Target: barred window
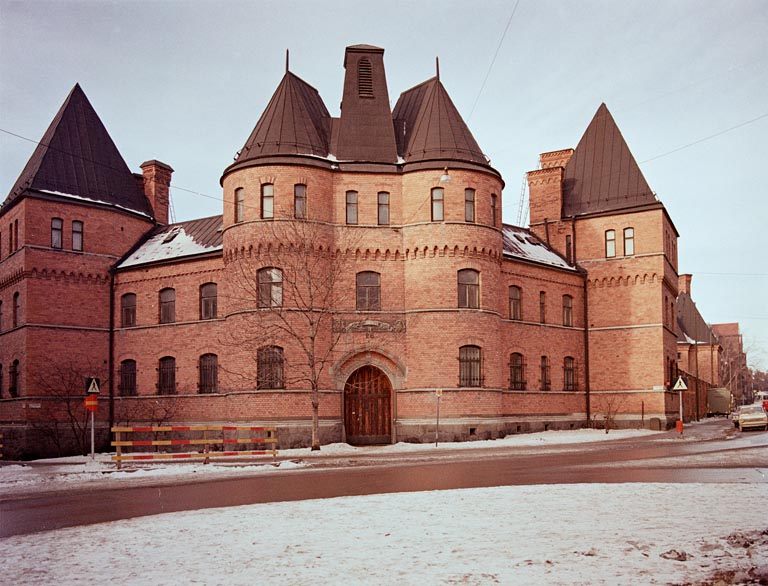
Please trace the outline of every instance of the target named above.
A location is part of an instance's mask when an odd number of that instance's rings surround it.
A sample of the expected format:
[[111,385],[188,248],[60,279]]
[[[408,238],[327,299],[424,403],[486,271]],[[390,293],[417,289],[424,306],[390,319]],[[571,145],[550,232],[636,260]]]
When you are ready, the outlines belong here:
[[51,223],[51,247],[57,249],[61,249],[63,246],[63,220],[60,218],[52,218]]
[[576,380],[575,363],[575,359],[569,356],[564,358],[564,390],[569,391],[573,391],[577,390]]
[[540,323],[546,323],[546,294],[544,291],[540,291],[540,304],[539,302],[540,308]]
[[163,324],[175,322],[175,290],[172,288],[167,288],[160,291],[159,296],[160,308],[159,323]]
[[458,308],[479,308],[480,304],[479,287],[479,272],[472,269],[463,269],[458,271]]
[[121,327],[132,327],[136,325],[136,294],[131,293],[127,293],[121,296]]
[[481,348],[473,345],[466,345],[459,348],[459,386],[464,387],[481,387],[483,382],[482,377]]
[[548,359],[546,356],[542,356],[540,365],[541,387],[541,391],[547,391],[551,390],[550,368]]
[[563,295],[563,326],[573,326],[573,297],[569,295]]
[[526,390],[525,367],[523,355],[519,353],[512,353],[510,356],[510,390]]
[[284,365],[283,348],[276,346],[266,346],[257,350],[257,389],[280,389],[285,388],[284,373]]
[[200,356],[199,361],[199,393],[214,393],[218,392],[218,358],[216,354],[208,353]]
[[9,393],[11,398],[15,398],[19,396],[18,380],[19,374],[19,360],[15,359],[9,368]]
[[380,294],[380,274],[372,271],[365,271],[357,274],[356,279],[356,306],[357,310],[366,311],[378,311],[381,309]]
[[261,219],[272,219],[274,216],[274,186],[271,184],[263,184],[261,187]]
[[136,379],[136,361],[131,359],[122,361],[120,364],[119,379],[119,392],[121,396],[134,396],[137,394]]
[[431,221],[443,221],[444,217],[444,192],[443,188],[433,188],[431,191]]
[[389,225],[390,221],[389,212],[389,200],[390,194],[387,192],[379,192],[377,197],[378,199],[378,225]]
[[519,286],[509,286],[509,304],[510,320],[522,320],[521,289]]
[[258,270],[258,308],[282,307],[283,280],[281,269],[273,267],[269,267]]
[[83,251],[83,227],[84,225],[82,221],[76,221],[76,220],[72,222],[72,251]]
[[215,319],[217,316],[217,283],[206,283],[200,286],[200,320]]
[[174,357],[167,356],[159,359],[158,378],[158,394],[163,395],[176,394],[176,365]]
[[346,191],[346,223],[349,225],[354,225],[358,224],[358,191]]
[[306,219],[307,215],[306,204],[307,204],[306,185],[302,184],[296,184],[294,187],[294,218],[299,219]]
[[465,191],[465,222],[475,222],[475,190],[468,187]]

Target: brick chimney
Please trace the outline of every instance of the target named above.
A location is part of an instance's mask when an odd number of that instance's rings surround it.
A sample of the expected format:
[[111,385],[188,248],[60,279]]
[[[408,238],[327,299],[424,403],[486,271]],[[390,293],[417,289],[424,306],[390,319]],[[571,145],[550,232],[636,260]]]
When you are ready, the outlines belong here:
[[691,297],[691,288],[692,274],[681,274],[678,278],[678,291],[680,294],[684,293]]
[[143,184],[144,192],[152,208],[156,222],[162,225],[168,224],[169,218],[169,190],[173,169],[168,165],[156,160],[152,160],[144,162],[140,165],[143,175]]

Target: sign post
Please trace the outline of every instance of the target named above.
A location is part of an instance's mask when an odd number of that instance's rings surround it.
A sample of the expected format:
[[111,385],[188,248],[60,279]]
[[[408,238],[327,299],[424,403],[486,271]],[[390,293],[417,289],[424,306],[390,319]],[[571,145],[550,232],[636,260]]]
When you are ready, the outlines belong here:
[[438,446],[439,429],[440,411],[440,401],[442,394],[442,389],[436,389],[435,393],[437,400],[437,416],[436,423],[435,442],[435,446]]
[[98,409],[98,395],[100,392],[98,378],[86,378],[86,390],[85,407],[91,414],[90,420],[91,426],[91,459],[95,461],[95,413]]
[[679,391],[679,419],[677,422],[676,428],[679,433],[681,438],[683,437],[683,391],[688,388],[681,376],[679,376],[673,388],[673,390]]

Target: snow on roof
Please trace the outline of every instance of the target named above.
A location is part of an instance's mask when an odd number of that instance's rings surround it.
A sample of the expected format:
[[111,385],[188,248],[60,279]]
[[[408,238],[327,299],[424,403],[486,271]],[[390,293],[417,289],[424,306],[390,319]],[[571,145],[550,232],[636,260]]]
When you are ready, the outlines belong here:
[[159,229],[142,245],[117,266],[124,268],[150,263],[178,259],[222,250],[222,216],[216,216],[165,226]]
[[104,199],[97,199],[53,190],[41,189],[37,189],[34,191],[44,194],[73,199],[97,203],[125,210],[148,218],[153,217],[142,211],[115,203]]
[[506,257],[518,258],[526,261],[544,264],[575,271],[575,267],[567,263],[565,259],[526,229],[511,225],[504,224],[502,228],[504,247],[504,253]]

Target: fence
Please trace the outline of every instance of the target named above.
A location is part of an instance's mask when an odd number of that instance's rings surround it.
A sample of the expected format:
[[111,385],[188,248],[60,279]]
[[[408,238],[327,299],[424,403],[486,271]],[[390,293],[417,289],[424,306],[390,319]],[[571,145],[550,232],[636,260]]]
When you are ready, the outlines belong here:
[[[276,443],[277,445],[276,428],[272,427],[237,426],[218,426],[203,425],[199,426],[174,426],[114,427],[110,430],[115,434],[115,440],[110,444],[117,449],[113,458],[119,471],[122,461],[139,461],[185,459],[204,459],[206,464],[211,457],[238,457],[271,455],[274,459],[277,455]],[[192,446],[195,445],[203,446],[202,452],[163,452],[145,453],[140,452],[124,453],[122,447]],[[211,446],[228,445],[234,444],[253,444],[272,447],[268,449],[254,450],[211,451]],[[157,434],[176,434],[178,433],[195,433],[203,436],[194,438],[175,438],[157,439]],[[123,434],[132,434],[135,433],[152,433],[155,439],[147,440],[124,439]],[[249,432],[249,437],[237,437],[242,432]],[[235,437],[227,437],[227,432],[235,432]],[[219,432],[219,436],[211,437],[211,432]],[[261,437],[253,437],[254,432],[259,432]]]

